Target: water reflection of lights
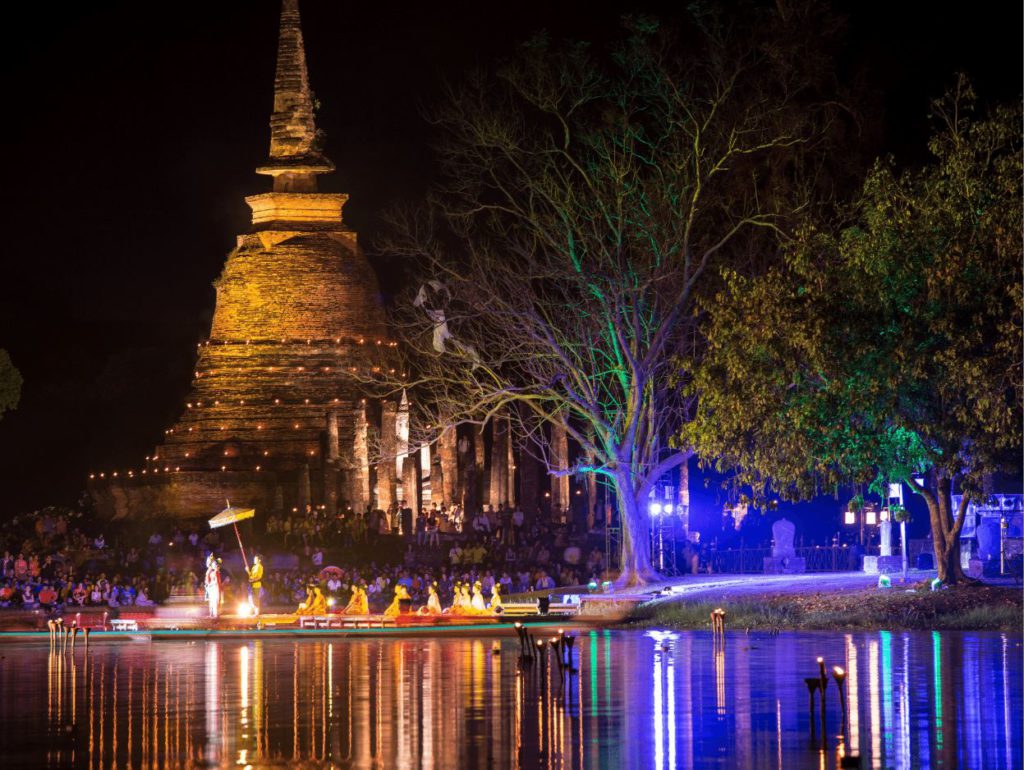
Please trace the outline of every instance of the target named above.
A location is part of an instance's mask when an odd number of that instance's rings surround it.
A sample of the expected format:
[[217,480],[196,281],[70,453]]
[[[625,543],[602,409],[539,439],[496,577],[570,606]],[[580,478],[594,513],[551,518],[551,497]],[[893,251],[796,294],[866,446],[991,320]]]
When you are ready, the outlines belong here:
[[878,726],[885,741],[885,756],[894,756],[894,716],[892,671],[893,667],[892,656],[892,633],[885,631],[879,631],[881,654],[881,672],[882,678],[881,689],[883,708],[883,722]]
[[716,643],[713,650],[715,670],[716,690],[716,710],[720,719],[724,718],[726,713],[726,689],[725,666],[725,653],[724,646]]
[[882,742],[882,727],[880,698],[879,643],[877,639],[871,638],[868,642],[869,697],[870,712],[869,723],[872,756],[881,756]]
[[846,651],[847,692],[849,715],[849,733],[848,740],[851,754],[858,755],[860,751],[860,708],[858,674],[858,657],[857,648],[854,643],[852,634],[846,634],[844,638]]
[[649,631],[646,635],[655,641],[653,669],[653,716],[655,767],[660,770],[666,766],[665,748],[667,743],[668,755],[668,768],[676,768],[676,693],[674,659],[674,643],[678,638],[678,634],[665,631]]
[[[820,639],[772,640],[738,637],[725,654],[706,634],[619,635],[596,631],[573,652],[580,676],[561,685],[557,671],[519,668],[514,655],[491,656],[489,640],[227,643],[95,646],[91,656],[52,655],[36,658],[35,680],[25,680],[17,667],[0,658],[0,722],[17,725],[11,693],[35,693],[35,712],[46,717],[39,764],[58,766],[232,765],[239,767],[299,762],[309,766],[442,767],[476,765],[558,768],[636,766],[655,768],[694,767],[714,756],[733,766],[790,765],[797,750],[812,764],[835,768],[845,754],[862,754],[865,767],[1021,766],[1021,695],[1012,685],[1021,673],[1020,647],[1008,636],[846,634],[825,645]],[[829,696],[829,751],[806,756],[805,691],[786,689],[818,652],[845,669],[849,722],[843,730],[835,690]]]
[[1008,657],[1009,653],[1009,637],[1003,633],[1001,640],[1001,657],[1003,676],[1001,677],[1003,694],[1005,743],[1005,752],[1006,768],[1013,767],[1013,737],[1015,730],[1019,734],[1019,729],[1015,728],[1011,714],[1010,677],[1006,674],[1010,669]]

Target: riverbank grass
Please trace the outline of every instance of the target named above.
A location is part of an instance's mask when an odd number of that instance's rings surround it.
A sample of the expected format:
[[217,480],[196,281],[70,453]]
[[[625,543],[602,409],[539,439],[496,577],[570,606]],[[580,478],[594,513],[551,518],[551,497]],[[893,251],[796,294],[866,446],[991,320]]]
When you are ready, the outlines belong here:
[[745,595],[732,601],[726,593],[719,601],[688,600],[684,597],[655,601],[639,606],[622,625],[630,627],[663,627],[683,629],[710,629],[710,613],[719,606],[726,611],[726,628],[775,631],[790,630],[986,630],[1022,632],[1024,612],[1024,592],[1020,589],[971,584],[932,591],[926,582],[915,586],[827,593]]

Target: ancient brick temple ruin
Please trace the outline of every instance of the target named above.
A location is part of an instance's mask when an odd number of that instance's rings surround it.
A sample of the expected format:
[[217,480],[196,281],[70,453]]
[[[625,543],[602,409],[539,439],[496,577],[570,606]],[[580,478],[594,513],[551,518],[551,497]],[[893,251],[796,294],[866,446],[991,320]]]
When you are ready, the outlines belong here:
[[[216,283],[216,307],[208,340],[200,344],[192,388],[182,414],[141,469],[93,480],[92,492],[107,515],[150,514],[182,516],[210,515],[230,500],[235,504],[278,509],[314,504],[366,506],[370,495],[367,462],[367,405],[346,374],[361,346],[389,345],[376,276],[342,217],[347,195],[317,192],[317,176],[334,170],[333,164],[321,153],[306,65],[297,0],[284,0],[282,12],[275,84],[269,158],[256,172],[272,177],[272,191],[246,198],[252,212],[252,231],[239,237]],[[397,404],[369,410],[395,423]]]
[[[216,283],[216,306],[209,338],[199,345],[193,383],[181,416],[140,468],[94,474],[89,487],[101,513],[111,517],[136,516],[209,517],[227,502],[269,511],[303,510],[306,503],[332,510],[388,507],[403,498],[415,509],[432,501],[476,505],[522,501],[528,509],[570,505],[569,478],[549,482],[535,462],[514,463],[507,421],[496,420],[483,431],[473,427],[446,431],[432,447],[409,447],[408,411],[404,402],[367,399],[349,373],[367,359],[367,346],[390,346],[376,276],[342,216],[347,195],[317,192],[317,177],[335,169],[322,153],[309,84],[297,0],[283,0],[268,160],[256,171],[272,178],[272,191],[247,197],[252,213],[252,231],[239,237]],[[554,451],[568,452],[564,435],[555,437]]]

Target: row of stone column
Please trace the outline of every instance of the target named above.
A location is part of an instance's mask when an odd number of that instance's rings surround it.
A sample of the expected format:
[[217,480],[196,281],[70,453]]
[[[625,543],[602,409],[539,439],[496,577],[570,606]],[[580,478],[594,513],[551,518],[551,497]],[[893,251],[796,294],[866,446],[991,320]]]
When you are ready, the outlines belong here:
[[[489,504],[495,508],[502,504],[536,507],[545,491],[544,503],[552,510],[569,511],[572,506],[569,475],[550,477],[538,462],[519,448],[511,433],[511,423],[507,416],[495,416],[487,426],[445,427],[432,446],[411,446],[409,439],[409,408],[404,396],[401,401],[387,400],[372,410],[364,401],[350,411],[337,409],[326,414],[326,441],[323,485],[325,505],[334,512],[343,502],[356,510],[365,510],[368,505],[386,510],[403,499],[415,511],[430,504],[462,504],[469,511]],[[569,467],[569,442],[564,427],[553,426],[550,437],[549,462],[556,467]],[[299,482],[300,504],[310,500],[308,473]],[[587,500],[597,500],[596,479],[588,480]],[[379,419],[379,423],[371,426],[370,413]],[[343,447],[343,436],[351,441],[351,447]]]

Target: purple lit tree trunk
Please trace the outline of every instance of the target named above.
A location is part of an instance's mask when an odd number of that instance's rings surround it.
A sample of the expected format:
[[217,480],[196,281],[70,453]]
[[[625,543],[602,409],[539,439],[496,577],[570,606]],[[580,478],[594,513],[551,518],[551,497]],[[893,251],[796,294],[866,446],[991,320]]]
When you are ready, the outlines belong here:
[[621,572],[618,582],[620,586],[641,585],[659,580],[663,577],[656,572],[651,562],[649,529],[650,521],[644,500],[639,500],[630,488],[630,479],[624,478],[617,481],[618,503],[622,528]]

